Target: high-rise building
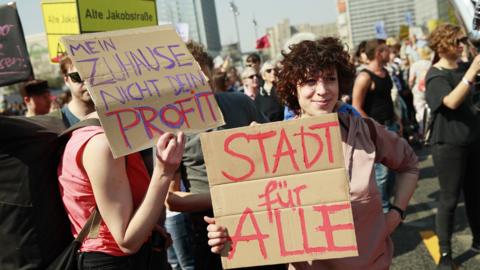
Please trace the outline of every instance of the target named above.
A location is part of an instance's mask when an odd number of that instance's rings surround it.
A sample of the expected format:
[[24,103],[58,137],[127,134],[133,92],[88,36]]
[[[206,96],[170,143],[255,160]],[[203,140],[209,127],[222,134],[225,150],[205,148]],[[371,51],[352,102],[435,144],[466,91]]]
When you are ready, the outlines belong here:
[[416,1],[414,5],[416,17],[416,25],[420,26],[429,27],[429,24],[436,22],[434,21],[443,22],[458,23],[458,22],[455,16],[455,11],[452,5],[449,0],[423,0],[421,1]]
[[[344,26],[338,26],[342,35],[348,34],[347,41],[350,45],[357,46],[363,40],[371,39],[376,37],[376,24],[383,21],[385,33],[390,37],[397,37],[399,33],[400,25],[407,25],[407,13],[411,16],[414,24],[415,20],[414,0],[391,0],[387,1],[381,0],[337,0],[337,10],[340,6],[345,9],[342,19],[344,22]],[[347,29],[342,28],[346,25]],[[423,2],[423,0],[418,2]]]
[[333,23],[320,24],[316,25],[306,24],[301,24],[294,26],[297,32],[309,32],[315,34],[318,38],[322,37],[331,36],[339,37],[337,23],[333,22]]
[[314,33],[317,37],[332,36],[338,36],[338,29],[336,23],[331,23],[314,25],[308,24],[290,25],[289,19],[285,19],[273,27],[267,28],[267,33],[269,37],[270,47],[266,52],[269,56],[269,58],[274,60],[279,59],[280,53],[284,46],[285,42],[291,38],[294,34],[303,32]]
[[271,59],[276,59],[280,53],[282,49],[284,44],[293,34],[293,30],[290,24],[289,19],[284,19],[283,21],[272,27],[267,27],[266,31],[269,37],[270,47],[268,53]]
[[180,23],[184,23],[188,24],[189,39],[202,43],[211,54],[218,54],[222,49],[221,45],[216,11],[215,0],[157,0],[157,14],[160,22],[166,22],[175,24]]

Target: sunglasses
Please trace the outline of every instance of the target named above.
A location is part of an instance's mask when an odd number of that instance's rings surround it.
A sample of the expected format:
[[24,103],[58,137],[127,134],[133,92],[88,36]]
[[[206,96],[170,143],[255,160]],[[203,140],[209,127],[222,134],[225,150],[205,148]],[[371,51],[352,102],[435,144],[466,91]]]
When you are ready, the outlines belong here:
[[463,37],[456,39],[456,44],[457,46],[461,44],[465,44],[466,46],[468,43],[468,37],[464,36],[466,37]]
[[256,76],[257,78],[257,75],[253,74],[255,75],[251,75],[246,78],[248,78],[253,80]]
[[266,69],[265,71],[266,73],[270,73],[275,70],[273,69]]
[[67,73],[68,76],[73,82],[78,83],[82,83],[85,81],[83,80],[82,80],[78,72]]

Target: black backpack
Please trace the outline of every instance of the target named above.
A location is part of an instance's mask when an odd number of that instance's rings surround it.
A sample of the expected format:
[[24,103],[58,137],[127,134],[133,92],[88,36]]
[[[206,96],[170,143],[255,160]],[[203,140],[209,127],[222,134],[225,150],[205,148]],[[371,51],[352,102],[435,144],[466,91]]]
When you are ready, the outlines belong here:
[[91,119],[78,123],[67,130],[61,118],[51,116],[21,117],[14,117],[0,116],[0,269],[4,270],[15,269],[44,269],[71,243],[73,239],[70,229],[70,224],[60,197],[57,173],[58,164],[71,131],[84,126],[99,125],[98,119]]

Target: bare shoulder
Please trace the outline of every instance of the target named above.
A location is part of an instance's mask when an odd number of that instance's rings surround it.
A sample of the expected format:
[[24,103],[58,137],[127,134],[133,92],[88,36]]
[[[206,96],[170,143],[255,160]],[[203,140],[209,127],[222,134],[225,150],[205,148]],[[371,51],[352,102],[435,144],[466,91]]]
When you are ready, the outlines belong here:
[[106,136],[103,132],[92,137],[87,143],[85,147],[85,154],[92,152],[94,154],[98,154],[107,153],[105,152],[111,153],[108,141]]
[[361,82],[366,82],[370,81],[370,77],[368,73],[366,72],[359,72],[357,75],[356,81]]
[[92,137],[87,143],[84,149],[84,151],[82,156],[83,164],[88,171],[88,167],[94,167],[110,166],[116,162],[111,151],[109,145],[106,135],[103,132]]

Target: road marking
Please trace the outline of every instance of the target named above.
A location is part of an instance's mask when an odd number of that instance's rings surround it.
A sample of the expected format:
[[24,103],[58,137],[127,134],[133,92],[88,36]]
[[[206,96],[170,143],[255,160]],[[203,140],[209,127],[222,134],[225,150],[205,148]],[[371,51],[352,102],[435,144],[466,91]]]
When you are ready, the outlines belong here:
[[425,231],[421,231],[420,234],[426,247],[436,264],[438,264],[440,257],[440,251],[438,243],[438,238],[433,231],[429,230]]

